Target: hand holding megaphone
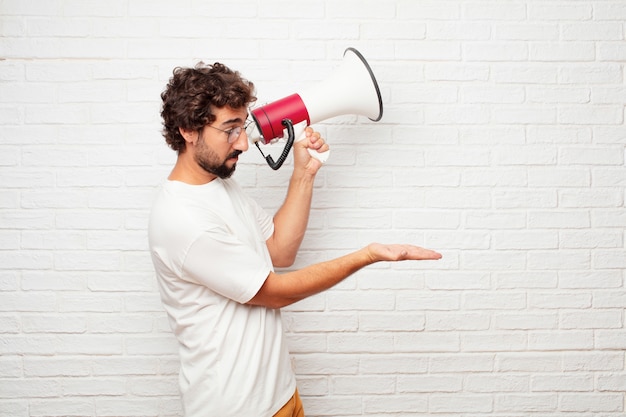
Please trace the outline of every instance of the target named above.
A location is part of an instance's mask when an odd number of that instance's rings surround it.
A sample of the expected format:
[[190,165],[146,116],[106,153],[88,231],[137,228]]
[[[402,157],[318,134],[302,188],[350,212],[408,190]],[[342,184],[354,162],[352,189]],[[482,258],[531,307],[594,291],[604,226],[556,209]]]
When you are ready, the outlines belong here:
[[[277,170],[284,162],[296,138],[301,141],[306,126],[340,115],[349,114],[363,115],[374,121],[379,121],[382,117],[383,107],[380,91],[372,70],[362,55],[355,48],[348,48],[344,53],[344,63],[331,74],[329,78],[306,91],[294,94],[252,110],[251,114],[253,122],[247,133],[250,141],[256,145],[262,153],[259,142],[266,144],[271,143],[284,136],[284,131],[287,131],[287,142],[279,158],[275,163],[272,157],[263,155],[271,168]],[[324,163],[328,157],[328,151],[322,153],[309,149],[310,155]]]
[[[303,121],[294,126],[294,133],[296,138],[295,142],[299,142],[306,139],[306,135],[305,130],[307,126],[306,121]],[[314,149],[307,148],[308,153],[314,158],[321,162],[322,164],[327,161],[331,150],[323,151],[325,152],[320,152]]]

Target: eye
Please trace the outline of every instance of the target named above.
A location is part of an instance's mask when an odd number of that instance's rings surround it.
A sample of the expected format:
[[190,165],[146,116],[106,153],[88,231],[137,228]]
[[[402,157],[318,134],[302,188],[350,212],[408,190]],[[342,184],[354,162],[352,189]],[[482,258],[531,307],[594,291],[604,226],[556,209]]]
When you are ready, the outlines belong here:
[[236,127],[227,131],[229,136],[228,137],[229,144],[237,140],[239,137],[242,131],[242,127]]

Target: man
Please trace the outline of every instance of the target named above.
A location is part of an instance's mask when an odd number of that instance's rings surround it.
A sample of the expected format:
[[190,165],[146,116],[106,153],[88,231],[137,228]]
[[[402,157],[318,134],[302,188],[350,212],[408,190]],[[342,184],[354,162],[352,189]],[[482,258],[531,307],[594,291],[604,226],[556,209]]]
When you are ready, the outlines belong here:
[[409,245],[389,245],[373,244],[340,258],[281,274],[275,273],[273,267],[287,267],[293,264],[307,226],[315,177],[322,164],[310,156],[308,148],[323,153],[329,147],[318,133],[307,127],[305,139],[294,144],[294,165],[285,201],[273,218],[243,193],[231,176],[235,169],[239,155],[249,147],[245,126],[250,104],[256,100],[253,84],[220,63],[208,66],[201,63],[194,68],[177,68],[162,95],[163,134],[170,147],[178,153],[177,161],[156,199],[151,215],[149,230],[150,248],[163,303],[178,342],[181,362],[180,384],[185,417],[234,416],[241,417],[304,416],[281,325],[280,308],[327,289],[369,264],[381,261],[440,259],[439,253]]

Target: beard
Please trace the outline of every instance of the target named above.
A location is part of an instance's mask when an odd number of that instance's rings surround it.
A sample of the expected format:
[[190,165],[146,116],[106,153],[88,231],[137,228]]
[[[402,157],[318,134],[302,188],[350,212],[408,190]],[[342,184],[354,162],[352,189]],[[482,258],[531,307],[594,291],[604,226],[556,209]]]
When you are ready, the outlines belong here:
[[208,173],[215,175],[222,179],[230,178],[236,169],[236,163],[229,167],[226,165],[226,161],[232,158],[236,157],[243,152],[239,150],[236,150],[227,156],[225,160],[220,161],[218,155],[212,150],[206,146],[204,139],[200,139],[199,143],[201,143],[195,156],[195,159],[199,166]]

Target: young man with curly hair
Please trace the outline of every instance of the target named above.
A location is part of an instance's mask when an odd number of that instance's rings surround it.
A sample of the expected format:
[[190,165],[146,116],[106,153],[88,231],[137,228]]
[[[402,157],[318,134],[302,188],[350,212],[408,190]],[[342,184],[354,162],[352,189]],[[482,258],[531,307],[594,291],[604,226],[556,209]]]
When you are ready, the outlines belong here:
[[411,245],[386,245],[374,243],[342,257],[281,274],[275,272],[273,267],[287,267],[293,264],[307,227],[315,177],[322,164],[307,151],[325,152],[329,148],[319,133],[307,127],[305,139],[295,143],[293,170],[284,203],[272,217],[243,192],[231,176],[235,170],[239,155],[249,147],[245,128],[249,107],[256,100],[253,84],[222,64],[205,65],[201,63],[194,68],[176,68],[162,96],[163,134],[168,145],[179,154],[172,171],[159,192],[152,210],[149,228],[150,249],[164,307],[178,342],[181,367],[179,380],[185,417],[230,416],[244,417],[304,416],[282,328],[280,308],[330,288],[363,267],[381,261],[440,259],[439,253]]

